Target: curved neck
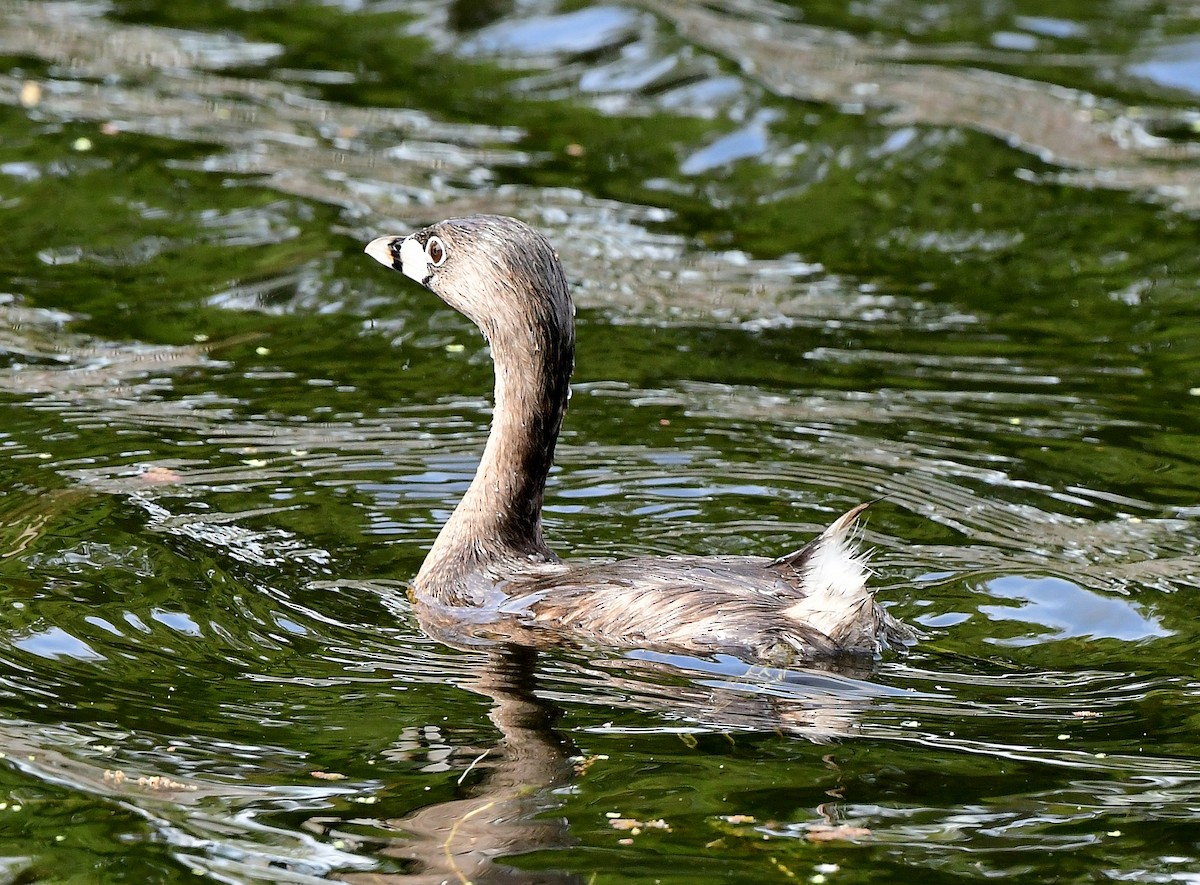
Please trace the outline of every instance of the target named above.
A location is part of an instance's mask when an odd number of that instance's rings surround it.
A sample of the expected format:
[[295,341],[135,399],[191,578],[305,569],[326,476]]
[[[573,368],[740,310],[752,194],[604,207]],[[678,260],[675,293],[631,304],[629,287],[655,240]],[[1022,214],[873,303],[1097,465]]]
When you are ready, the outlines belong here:
[[569,314],[564,328],[526,327],[520,332],[484,329],[492,344],[495,369],[495,398],[492,426],[477,472],[468,490],[437,537],[414,582],[418,590],[451,603],[469,574],[513,559],[543,561],[556,559],[543,540],[541,515],[546,482],[570,393],[569,383],[574,359],[574,328]]

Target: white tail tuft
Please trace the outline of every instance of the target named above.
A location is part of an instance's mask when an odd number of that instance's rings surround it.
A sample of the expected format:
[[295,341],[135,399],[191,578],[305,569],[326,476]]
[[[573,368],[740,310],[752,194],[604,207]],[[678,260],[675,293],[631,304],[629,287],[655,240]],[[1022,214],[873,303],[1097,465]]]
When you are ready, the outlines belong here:
[[786,609],[786,616],[815,628],[839,643],[850,634],[863,618],[873,619],[873,594],[865,587],[869,573],[867,552],[861,551],[851,533],[858,516],[869,505],[860,505],[838,518],[795,559],[800,568],[801,586],[807,593],[805,598]]

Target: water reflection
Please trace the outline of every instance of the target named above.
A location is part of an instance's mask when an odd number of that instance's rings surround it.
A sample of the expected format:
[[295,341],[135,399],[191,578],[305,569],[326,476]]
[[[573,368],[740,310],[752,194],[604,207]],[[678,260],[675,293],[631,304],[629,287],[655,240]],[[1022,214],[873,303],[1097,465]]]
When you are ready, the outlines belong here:
[[[571,881],[598,876],[785,878],[900,879],[918,867],[957,877],[1155,880],[1189,876],[1198,803],[1194,591],[1198,586],[1194,222],[1184,209],[1197,205],[1193,112],[1156,97],[1160,88],[1196,92],[1186,13],[1079,7],[1073,20],[895,2],[795,9],[759,2],[596,4],[172,4],[138,3],[9,3],[1,11],[0,211],[7,227],[0,315],[0,694],[4,701],[0,870],[33,879],[106,867],[107,880],[327,881],[328,877]],[[356,243],[381,229],[474,210],[516,213],[550,232],[580,296],[581,370],[546,521],[561,550],[583,556],[685,550],[764,553],[804,536],[843,500],[886,495],[867,529],[884,601],[927,628],[926,641],[869,673],[766,672],[732,662],[593,652],[460,654],[427,638],[401,586],[472,471],[488,410],[483,346],[411,292],[363,274]],[[613,809],[670,825],[626,845],[604,815]],[[864,831],[851,851],[817,841],[842,824]]]
[[1129,66],[1129,72],[1136,77],[1142,77],[1169,89],[1177,89],[1195,94],[1200,92],[1200,40],[1193,39],[1168,44],[1157,49],[1148,59]]
[[1106,638],[1134,641],[1171,635],[1172,631],[1165,629],[1158,619],[1144,614],[1128,600],[1102,595],[1061,579],[1048,577],[1032,578],[1006,576],[989,581],[987,588],[989,593],[1002,599],[1017,601],[1016,605],[980,605],[979,611],[994,620],[1015,620],[1047,627],[1050,632],[1040,635],[1023,634],[1017,637],[992,640],[1009,645],[1030,645],[1050,639],[1063,639],[1079,637]]
[[67,633],[61,627],[50,627],[43,630],[29,633],[24,636],[15,636],[10,639],[13,646],[36,656],[51,659],[65,657],[84,662],[106,660],[105,656],[95,650],[85,642]]
[[[346,881],[580,882],[583,878],[569,873],[515,871],[502,860],[525,853],[566,848],[575,843],[566,821],[556,813],[565,791],[594,761],[582,756],[555,727],[562,715],[561,705],[548,699],[535,666],[542,655],[530,648],[497,648],[478,660],[477,674],[459,685],[490,700],[489,718],[500,734],[500,741],[481,750],[477,747],[456,782],[467,796],[429,805],[405,817],[376,822],[377,831],[395,831],[398,837],[375,850],[379,856],[411,863],[402,873],[347,874]],[[574,681],[589,687],[587,704],[611,703],[653,711],[680,724],[663,726],[664,733],[676,728],[680,734],[726,731],[785,731],[820,743],[855,732],[857,714],[875,699],[899,693],[835,673],[769,670],[730,659],[708,662],[679,656],[639,653],[607,662],[561,660],[555,682]],[[318,817],[309,821],[311,830],[336,837],[338,821]],[[831,807],[821,809],[821,820],[830,820]],[[603,734],[609,729],[595,728],[588,733]],[[460,767],[466,755],[459,749]]]
[[871,107],[887,108],[891,126],[913,123],[960,126],[996,135],[1035,154],[1047,161],[1081,169],[1070,178],[1098,187],[1152,187],[1165,197],[1195,206],[1200,200],[1200,183],[1186,166],[1150,165],[1152,158],[1180,159],[1193,153],[1190,147],[1149,136],[1135,109],[1105,111],[1096,97],[1066,89],[1048,90],[1032,81],[967,67],[950,68],[921,62],[939,53],[900,42],[889,45],[859,39],[841,31],[797,24],[780,7],[758,2],[739,3],[737,9],[721,10],[660,0],[643,0],[645,4],[698,44],[735,61],[745,74],[780,96],[836,104],[849,110]]
[[511,13],[514,7],[514,0],[454,0],[449,5],[447,13],[448,24],[454,31],[467,32],[480,29]]
[[[348,882],[496,882],[577,883],[585,879],[568,873],[519,871],[505,865],[502,860],[523,853],[569,846],[572,841],[566,821],[554,815],[559,803],[553,789],[569,784],[573,774],[572,749],[553,728],[560,712],[537,696],[535,688],[536,651],[511,648],[490,653],[477,676],[461,686],[490,700],[489,717],[501,736],[499,742],[482,750],[457,779],[465,797],[428,806],[402,818],[377,822],[378,831],[394,831],[398,836],[375,851],[379,856],[407,862],[404,873],[347,875],[339,877]],[[318,819],[309,822],[320,832],[326,832],[327,825]]]
[[681,174],[689,176],[707,172],[742,159],[767,156],[770,141],[767,126],[778,117],[767,109],[760,112],[745,126],[720,138],[684,159],[680,166]]
[[618,45],[634,36],[638,22],[637,14],[626,8],[597,5],[556,15],[530,16],[490,26],[460,46],[460,51],[468,54],[483,53],[502,55],[534,55],[557,54],[574,55],[598,52]]

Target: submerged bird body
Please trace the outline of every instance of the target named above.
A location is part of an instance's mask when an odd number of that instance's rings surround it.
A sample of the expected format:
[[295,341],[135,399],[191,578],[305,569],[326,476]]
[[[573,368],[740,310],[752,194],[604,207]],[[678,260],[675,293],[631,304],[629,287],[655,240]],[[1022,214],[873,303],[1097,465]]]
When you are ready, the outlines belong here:
[[492,429],[474,480],[438,536],[412,584],[414,596],[442,626],[456,625],[456,632],[528,643],[582,643],[703,654],[729,654],[774,665],[872,654],[908,640],[912,632],[878,605],[866,585],[867,568],[850,537],[863,505],[851,509],[800,550],[775,560],[738,556],[684,556],[642,557],[618,561],[560,561],[543,540],[541,513],[546,481],[569,397],[575,338],[572,303],[558,258],[545,238],[520,221],[500,216],[474,216],[443,221],[407,237],[379,237],[367,246],[368,255],[421,283],[478,325],[491,346],[496,376]]

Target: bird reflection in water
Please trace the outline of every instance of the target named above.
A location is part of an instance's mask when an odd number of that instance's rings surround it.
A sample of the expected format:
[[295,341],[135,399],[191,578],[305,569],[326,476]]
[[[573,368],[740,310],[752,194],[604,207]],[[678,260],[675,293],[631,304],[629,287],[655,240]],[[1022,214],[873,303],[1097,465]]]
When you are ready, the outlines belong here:
[[[565,817],[555,813],[562,803],[561,794],[577,777],[577,748],[555,728],[563,710],[538,692],[537,649],[500,645],[482,653],[476,676],[461,685],[493,702],[488,716],[500,734],[493,747],[463,754],[462,796],[382,823],[396,835],[375,851],[378,857],[405,865],[400,873],[344,873],[342,880],[363,885],[395,882],[462,883],[570,883],[586,881],[576,874],[550,870],[522,870],[506,864],[504,859],[533,852],[567,848],[575,843]],[[585,659],[556,653],[552,692],[555,698],[573,702],[576,688],[579,702],[593,705],[608,700],[617,708],[668,717],[681,732],[775,732],[821,742],[856,732],[859,712],[891,690],[861,681],[843,670],[773,670],[728,659],[717,661],[650,653]],[[821,820],[830,820],[828,808],[817,810]],[[424,625],[436,638],[440,638],[431,623]]]
[[572,841],[566,820],[552,814],[560,803],[552,791],[573,779],[570,745],[552,727],[560,712],[534,693],[534,670],[537,652],[527,648],[500,648],[489,653],[477,677],[463,686],[493,701],[489,715],[501,739],[485,753],[475,757],[459,782],[464,785],[464,797],[427,806],[405,817],[383,823],[398,835],[377,854],[406,864],[404,873],[351,873],[342,880],[365,885],[394,882],[463,883],[573,883],[584,881],[576,875],[551,871],[524,871],[505,865],[497,860],[532,851],[568,847]]

